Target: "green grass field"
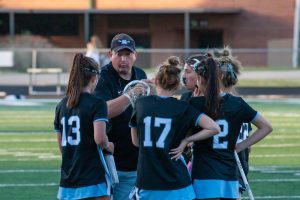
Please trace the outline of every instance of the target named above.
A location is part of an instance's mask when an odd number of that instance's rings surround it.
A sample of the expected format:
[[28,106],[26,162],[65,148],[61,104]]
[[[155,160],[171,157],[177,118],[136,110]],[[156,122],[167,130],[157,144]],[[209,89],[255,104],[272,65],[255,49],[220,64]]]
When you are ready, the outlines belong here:
[[[56,199],[59,177],[60,157],[56,142],[56,135],[52,132],[55,103],[37,103],[37,105],[18,106],[0,105],[0,199],[6,200],[23,199],[33,200],[37,199],[50,200]],[[299,121],[300,117],[300,100],[296,101],[287,101],[281,100],[269,101],[249,100],[251,105],[270,120],[273,125],[274,131],[263,141],[256,145],[252,148],[251,159],[250,184],[256,199],[300,199],[300,125]]]

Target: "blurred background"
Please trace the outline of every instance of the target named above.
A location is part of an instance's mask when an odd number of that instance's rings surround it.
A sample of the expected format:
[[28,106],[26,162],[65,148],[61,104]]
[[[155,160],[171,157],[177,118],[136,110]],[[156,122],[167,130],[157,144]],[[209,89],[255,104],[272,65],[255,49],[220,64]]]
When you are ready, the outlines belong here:
[[[189,55],[210,49],[219,48],[228,45],[232,48],[233,53],[242,63],[245,69],[272,70],[292,70],[298,69],[299,55],[299,0],[189,0],[185,1],[167,0],[144,1],[132,0],[128,1],[116,0],[112,1],[106,0],[33,0],[29,2],[25,0],[0,0],[0,90],[8,94],[16,93],[26,95],[36,94],[33,88],[26,89],[23,85],[49,86],[66,85],[68,72],[74,54],[78,52],[86,53],[87,44],[93,36],[97,38],[96,48],[103,56],[107,55],[112,37],[121,32],[129,34],[136,40],[139,56],[136,65],[150,71],[170,55],[177,55],[183,59]],[[273,85],[291,86],[291,83],[283,83],[276,80]],[[292,83],[296,86],[300,86],[293,75]],[[55,90],[57,94],[63,94],[62,90]],[[253,86],[250,81],[243,86]],[[33,71],[29,68],[40,68]],[[107,64],[105,60],[101,65]]]
[[54,66],[66,69],[70,62],[72,52],[83,51],[92,34],[98,36],[101,42],[99,47],[105,49],[109,47],[110,41],[115,34],[123,32],[129,34],[135,39],[141,56],[137,64],[143,67],[155,66],[168,55],[188,53],[193,49],[201,49],[221,47],[228,44],[234,49],[236,54],[245,66],[255,66],[270,67],[274,66],[287,67],[293,66],[293,48],[295,37],[294,31],[295,27],[295,0],[246,0],[242,1],[236,0],[191,0],[185,1],[163,0],[157,0],[153,2],[140,1],[104,0],[33,0],[29,3],[25,0],[0,0],[1,11],[0,18],[0,44],[1,50],[7,49],[13,51],[13,61],[10,67],[20,71],[33,66]]
[[[3,73],[6,78],[1,77],[0,90],[7,93],[30,94],[35,94],[32,88],[28,90],[21,86],[34,84],[38,86],[60,85],[65,86],[68,78],[66,77],[72,61],[73,55],[78,52],[86,53],[87,44],[93,36],[97,38],[96,48],[103,56],[107,55],[112,37],[121,32],[129,34],[136,40],[139,56],[136,65],[150,70],[149,72],[170,55],[177,55],[183,59],[189,55],[210,49],[219,48],[228,45],[232,48],[233,53],[242,63],[246,69],[273,70],[289,70],[298,69],[299,55],[299,2],[295,0],[191,0],[184,1],[168,0],[156,0],[151,2],[134,0],[128,1],[116,0],[112,1],[106,0],[33,0],[29,2],[25,0],[0,0],[0,77]],[[292,82],[296,87],[300,85],[295,79],[294,74]],[[29,68],[40,68],[33,71]],[[55,93],[63,94],[62,90]],[[288,84],[275,82],[280,85]],[[8,85],[15,85],[9,89]],[[107,64],[105,60],[101,65]],[[7,75],[14,72],[12,76]],[[14,80],[12,84],[10,80]]]
[[[238,92],[255,108],[270,120],[274,128],[273,133],[260,143],[252,148],[250,159],[250,184],[256,199],[300,199],[300,89],[299,48],[300,0],[155,0],[149,1],[131,0],[0,0],[0,199],[55,199],[59,180],[59,168],[61,160],[56,143],[56,136],[52,134],[55,105],[63,95],[68,81],[68,74],[74,54],[78,52],[84,53],[88,52],[88,44],[92,43],[101,57],[100,65],[102,66],[108,62],[107,55],[112,37],[119,33],[127,33],[135,39],[138,53],[138,58],[135,65],[144,68],[149,78],[153,77],[156,66],[170,56],[175,54],[183,60],[189,55],[212,49],[221,48],[228,45],[232,48],[233,55],[241,61],[244,68],[239,81]],[[242,199],[248,198],[246,193]]]

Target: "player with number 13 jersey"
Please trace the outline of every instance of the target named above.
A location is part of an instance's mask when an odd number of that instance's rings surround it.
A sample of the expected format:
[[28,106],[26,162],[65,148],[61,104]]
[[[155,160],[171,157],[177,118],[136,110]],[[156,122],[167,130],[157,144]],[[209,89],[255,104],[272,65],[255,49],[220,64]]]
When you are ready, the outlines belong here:
[[107,116],[107,107],[105,101],[91,94],[85,93],[80,94],[80,101],[77,108],[73,109],[70,109],[66,107],[67,98],[64,98],[58,105],[56,109],[55,126],[55,130],[62,132],[62,169],[60,185],[66,187],[79,187],[91,185],[101,182],[105,182],[104,169],[102,164],[100,158],[94,138],[93,121],[97,120],[108,121]]
[[58,145],[62,156],[61,173],[60,186],[57,194],[58,199],[77,199],[96,198],[99,200],[108,200],[110,196],[111,185],[109,176],[104,169],[104,160],[100,149],[104,149],[112,153],[114,148],[113,143],[109,142],[106,134],[107,112],[107,106],[105,101],[91,94],[95,88],[99,78],[99,67],[93,60],[79,53],[75,55],[70,75],[66,96],[59,103],[56,108],[54,123],[54,127],[57,134]]

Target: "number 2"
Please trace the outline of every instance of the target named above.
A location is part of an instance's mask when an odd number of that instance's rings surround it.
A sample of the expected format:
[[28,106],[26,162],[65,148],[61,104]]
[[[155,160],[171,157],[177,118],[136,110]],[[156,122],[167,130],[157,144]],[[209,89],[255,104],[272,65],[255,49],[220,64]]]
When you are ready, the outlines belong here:
[[223,120],[218,120],[216,121],[219,125],[221,128],[221,132],[213,137],[213,148],[216,149],[227,149],[228,145],[228,141],[222,141],[222,142],[220,141],[221,139],[226,137],[228,134],[228,123],[227,121],[222,119]]

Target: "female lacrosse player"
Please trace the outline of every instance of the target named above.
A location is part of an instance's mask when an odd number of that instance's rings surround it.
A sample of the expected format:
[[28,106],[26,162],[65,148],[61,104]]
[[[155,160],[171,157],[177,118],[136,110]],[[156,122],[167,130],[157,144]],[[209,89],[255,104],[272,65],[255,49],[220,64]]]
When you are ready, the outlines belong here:
[[81,54],[76,54],[74,58],[69,80],[66,97],[62,99],[56,108],[56,113],[54,122],[54,126],[57,133],[58,144],[62,155],[61,175],[60,186],[58,192],[58,199],[82,199],[87,198],[97,200],[108,200],[110,195],[110,184],[106,178],[103,162],[100,158],[97,145],[100,145],[101,148],[113,153],[114,147],[112,143],[108,141],[106,134],[107,108],[105,101],[96,97],[91,94],[95,88],[99,77],[98,65],[90,58],[86,57]]
[[[182,78],[182,82],[185,87],[188,91],[182,94],[180,100],[187,101],[193,96],[198,95],[199,92],[197,84],[197,74],[193,69],[193,68],[190,64],[185,62],[183,70]],[[195,57],[198,57],[199,60],[204,59],[211,55],[210,54],[204,53],[199,53],[201,54],[194,55],[187,58],[187,62]]]
[[[229,47],[225,47],[225,48],[214,53],[214,57],[215,56],[220,68],[221,77],[221,81],[224,87],[224,92],[229,93],[235,95],[237,94],[235,88],[235,87],[238,82],[238,75],[240,75],[241,64],[237,59],[232,56],[231,51]],[[248,176],[247,175],[249,171],[249,163],[248,165],[249,157],[249,148],[246,148],[246,149],[238,153],[239,158],[246,176]],[[252,130],[251,123],[243,123],[242,127],[241,127],[239,136],[237,142],[238,143],[248,138]],[[246,190],[246,187],[242,179],[241,174],[239,177],[239,189],[240,193],[241,193]]]
[[[199,93],[200,91],[197,85],[197,74],[193,69],[193,68],[190,64],[185,62],[183,70],[182,78],[182,82],[185,87],[188,91],[182,94],[180,98],[180,100],[186,101],[188,102],[189,101],[191,97],[200,95]],[[183,155],[188,167],[190,173],[191,170],[192,162],[192,143],[185,148]],[[199,60],[207,58],[207,56],[211,56],[210,54],[206,53],[202,53],[189,57],[185,60],[188,61],[194,58],[194,57],[198,57]]]
[[[180,77],[179,61],[177,57],[171,57],[159,67],[159,70],[155,78],[155,82],[157,95],[143,97],[137,100],[134,113],[130,122],[133,145],[139,146],[139,152],[137,176],[136,187],[138,188],[136,197],[138,199],[155,200],[160,198],[174,200],[190,200],[195,197],[190,178],[183,158],[172,160],[171,156],[169,153],[171,149],[179,145],[181,141],[186,144],[195,140],[205,139],[212,136],[220,131],[218,125],[205,115],[197,111],[186,102],[178,100],[172,96],[178,87],[180,82]],[[188,129],[195,126],[201,126],[203,130],[189,137],[185,138]]]
[[[219,67],[213,58],[209,57],[201,61],[196,58],[189,61],[198,75],[198,84],[204,96],[194,97],[190,100],[190,104],[199,110],[214,119],[219,125],[221,129],[220,133],[212,137],[202,141],[195,142],[193,153],[193,167],[192,171],[193,185],[196,195],[196,199],[237,199],[239,196],[237,170],[237,165],[234,156],[234,149],[238,152],[247,148],[263,138],[272,131],[271,124],[264,118],[254,110],[240,97],[236,97],[224,92],[224,86],[220,81]],[[252,122],[258,129],[247,139],[236,145],[241,126],[245,122]],[[181,144],[176,150],[180,152],[183,147]]]

